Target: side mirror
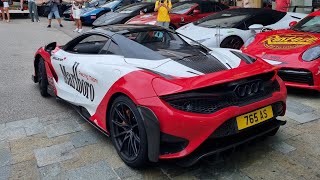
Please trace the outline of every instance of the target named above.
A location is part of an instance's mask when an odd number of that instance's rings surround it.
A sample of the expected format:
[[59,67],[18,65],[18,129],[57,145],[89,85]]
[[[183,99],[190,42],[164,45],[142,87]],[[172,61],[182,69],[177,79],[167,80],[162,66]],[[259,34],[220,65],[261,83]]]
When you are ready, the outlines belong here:
[[193,9],[193,14],[191,15],[196,15],[200,14],[200,10],[195,9],[194,11]]
[[295,26],[298,22],[297,21],[293,21],[289,23],[289,27],[291,27]]
[[57,44],[56,42],[53,42],[48,44],[44,47],[45,51],[48,51],[46,52],[51,53],[51,51],[55,49]]
[[260,24],[254,24],[248,27],[251,31],[252,30],[257,31],[258,29],[258,31],[263,29],[264,26]]

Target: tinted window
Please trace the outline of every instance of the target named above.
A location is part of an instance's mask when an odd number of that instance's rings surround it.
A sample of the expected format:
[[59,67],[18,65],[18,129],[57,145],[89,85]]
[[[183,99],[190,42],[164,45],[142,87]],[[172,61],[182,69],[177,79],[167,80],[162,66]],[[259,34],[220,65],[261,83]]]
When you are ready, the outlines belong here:
[[112,1],[101,6],[99,7],[107,8],[111,8],[112,9],[121,2],[116,0],[114,1]]
[[320,16],[309,16],[303,19],[297,24],[292,28],[293,30],[305,32],[320,33]]
[[219,3],[220,4],[216,4],[216,6],[217,8],[222,10],[229,9],[229,6],[227,6],[223,4]]
[[64,50],[69,52],[83,54],[99,54],[99,53],[105,45],[108,40],[108,38],[104,36],[98,35],[85,35],[74,40],[67,44],[65,49]]
[[274,15],[270,12],[266,12],[266,13],[256,15],[246,21],[245,22],[246,27],[248,28],[250,25],[255,24],[262,24],[264,26],[270,25],[276,23],[278,20],[278,18],[274,16],[271,15]]
[[171,9],[170,13],[179,14],[184,14],[190,11],[192,7],[196,6],[198,4],[194,3],[190,2],[191,3],[184,3],[176,6],[172,8],[172,11]]
[[214,14],[200,20],[194,23],[194,24],[199,26],[212,28],[215,27],[219,26],[221,27],[232,28],[236,27],[236,26],[250,16],[246,14],[232,15],[234,14],[224,13],[221,12],[221,13]]
[[215,12],[215,6],[210,2],[204,2],[200,3],[200,9],[201,13],[206,13]]
[[169,47],[171,49],[180,49],[184,47],[190,47],[190,45],[188,44],[181,38],[177,35],[173,33],[166,31],[153,31],[149,30],[151,31],[146,31],[124,34],[127,38],[137,42],[142,45],[154,50],[156,50],[160,48],[164,48],[165,49]]
[[122,55],[121,49],[120,48],[117,44],[112,41],[111,41],[109,46],[108,49],[107,54]]
[[123,7],[115,11],[117,12],[125,14],[128,14],[138,10],[145,6],[144,4],[139,4],[141,5],[131,5]]

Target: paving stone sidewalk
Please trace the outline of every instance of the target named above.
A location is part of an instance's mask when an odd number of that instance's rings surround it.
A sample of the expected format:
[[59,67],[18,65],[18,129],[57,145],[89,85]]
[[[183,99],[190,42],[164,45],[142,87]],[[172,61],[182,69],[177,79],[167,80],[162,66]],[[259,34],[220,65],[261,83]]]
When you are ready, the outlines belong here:
[[320,179],[320,150],[319,137],[320,121],[313,118],[301,120],[299,115],[311,113],[318,114],[317,110],[298,101],[290,100],[288,104],[288,111],[297,116],[286,116],[281,118],[288,121],[287,125],[280,129],[279,133],[275,136],[241,149],[232,154],[226,159],[217,159],[210,157],[189,168],[183,168],[168,162],[163,162],[142,170],[134,170],[126,166],[118,156],[109,139],[93,128],[80,117],[77,113],[72,110],[43,117],[14,121],[0,125],[0,179],[124,179]]
[[[39,96],[37,86],[23,78],[32,72],[32,64],[28,61],[28,66],[21,65],[24,61],[17,61],[26,56],[31,60],[32,56],[30,52],[49,41],[57,39],[61,42],[67,42],[66,36],[73,37],[79,34],[72,33],[73,23],[64,22],[65,28],[59,28],[54,22],[51,30],[46,29],[45,19],[41,19],[40,27],[36,27],[36,24],[29,25],[25,22],[16,20],[7,26],[0,23],[1,27],[12,27],[15,31],[8,35],[7,41],[3,42],[2,50],[7,48],[1,55],[11,61],[5,64],[8,70],[0,69],[8,79],[4,82],[11,82],[15,88],[7,88],[3,83],[0,87],[2,99],[1,104],[2,109],[0,125],[0,180],[28,179],[32,180],[45,179],[54,180],[77,179],[122,179],[126,180],[145,179],[159,180],[174,179],[182,180],[211,179],[241,180],[262,179],[296,179],[300,180],[307,179],[320,179],[320,101],[320,95],[309,94],[305,92],[290,92],[287,104],[287,114],[281,120],[287,120],[287,124],[281,128],[277,135],[239,149],[234,153],[222,158],[208,157],[191,167],[187,168],[180,167],[171,162],[163,162],[138,170],[131,169],[123,163],[117,154],[110,140],[83,120],[77,113],[67,106],[57,102],[52,98],[44,99]],[[22,34],[17,33],[13,27],[24,27],[24,32],[32,36],[34,45],[31,49],[22,48],[14,45],[11,39],[23,39]],[[13,55],[4,52],[19,52],[20,58],[12,59]],[[21,81],[17,82],[17,72],[25,69],[24,74],[20,74]],[[9,66],[16,62],[20,62],[11,67],[19,68],[11,72]],[[26,47],[32,42],[28,42],[21,46]],[[12,98],[11,94],[15,94],[18,98]],[[0,28],[0,32],[5,32],[4,28]],[[34,31],[41,35],[35,36]]]

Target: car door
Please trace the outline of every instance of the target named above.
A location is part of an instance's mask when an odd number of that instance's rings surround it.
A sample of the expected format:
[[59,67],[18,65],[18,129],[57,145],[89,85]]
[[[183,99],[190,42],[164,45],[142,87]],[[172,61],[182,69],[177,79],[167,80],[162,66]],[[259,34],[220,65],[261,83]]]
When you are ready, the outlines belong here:
[[[58,78],[58,80],[54,83],[57,92],[57,96],[71,103],[74,103],[77,95],[77,91],[73,88],[75,83],[74,81],[75,73],[74,73],[76,58],[77,53],[73,51],[73,47],[78,44],[82,41],[84,37],[80,36],[66,44],[66,45],[57,51],[53,52],[52,53],[51,58],[51,62],[56,74]],[[70,49],[69,49],[65,47],[70,47]]]
[[91,53],[84,53],[76,57],[77,75],[81,81],[81,86],[77,96],[75,102],[79,106],[84,107],[89,113],[91,116],[95,113],[97,108],[106,94],[110,88],[121,76],[121,70],[125,68],[126,64],[124,58],[118,45],[113,41],[109,38],[104,36],[98,35],[92,35],[90,38],[90,42],[95,45],[97,49]]
[[[99,62],[103,60],[104,56],[98,56],[103,47],[105,46],[109,39],[108,37],[98,34],[85,34],[68,43],[64,48],[56,53],[52,57],[52,63],[56,71],[58,78],[57,87],[57,95],[61,98],[70,102],[77,105],[77,98],[80,94],[86,101],[90,102],[94,101],[96,84],[94,82],[94,76],[85,73],[81,71],[82,67],[86,61],[90,60],[90,63],[94,64]],[[90,69],[90,66],[87,67]]]

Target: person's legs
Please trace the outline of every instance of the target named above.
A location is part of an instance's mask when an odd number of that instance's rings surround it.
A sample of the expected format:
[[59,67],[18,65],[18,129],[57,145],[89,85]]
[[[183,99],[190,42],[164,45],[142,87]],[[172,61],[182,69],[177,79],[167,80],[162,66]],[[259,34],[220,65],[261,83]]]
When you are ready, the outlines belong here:
[[7,22],[10,22],[10,15],[8,7],[4,8],[4,10],[7,16]]
[[169,24],[171,23],[168,22],[163,22],[163,27],[168,28],[169,28]]
[[30,17],[32,22],[34,22],[34,18],[33,9],[32,2],[30,2],[28,3],[29,15]]
[[52,21],[53,12],[49,12],[48,17],[48,26],[46,27],[50,28],[51,26],[51,19]]
[[5,13],[7,16],[7,22],[11,21],[10,20],[9,8],[8,10],[9,6],[8,2],[3,2],[4,6],[4,8],[3,8]]
[[[20,9],[21,9],[21,11],[23,11],[23,0],[20,0]],[[30,8],[28,7],[28,8]],[[29,6],[29,5],[28,5]]]
[[[81,19],[78,20],[79,29],[80,33],[82,30],[82,24]],[[81,30],[81,31],[80,32],[80,30]]]
[[81,10],[79,9],[77,10],[75,10],[75,15],[74,13],[77,23],[77,28],[79,33],[82,32],[82,23],[80,18]]
[[60,15],[58,10],[53,12],[55,17],[57,20],[61,28],[62,27],[64,26],[61,24],[61,20]]
[[37,6],[35,2],[32,2],[32,3],[34,14],[35,19],[38,23],[40,21],[39,18],[38,13]]
[[4,22],[5,20],[4,10],[3,7],[0,7],[1,15]]

